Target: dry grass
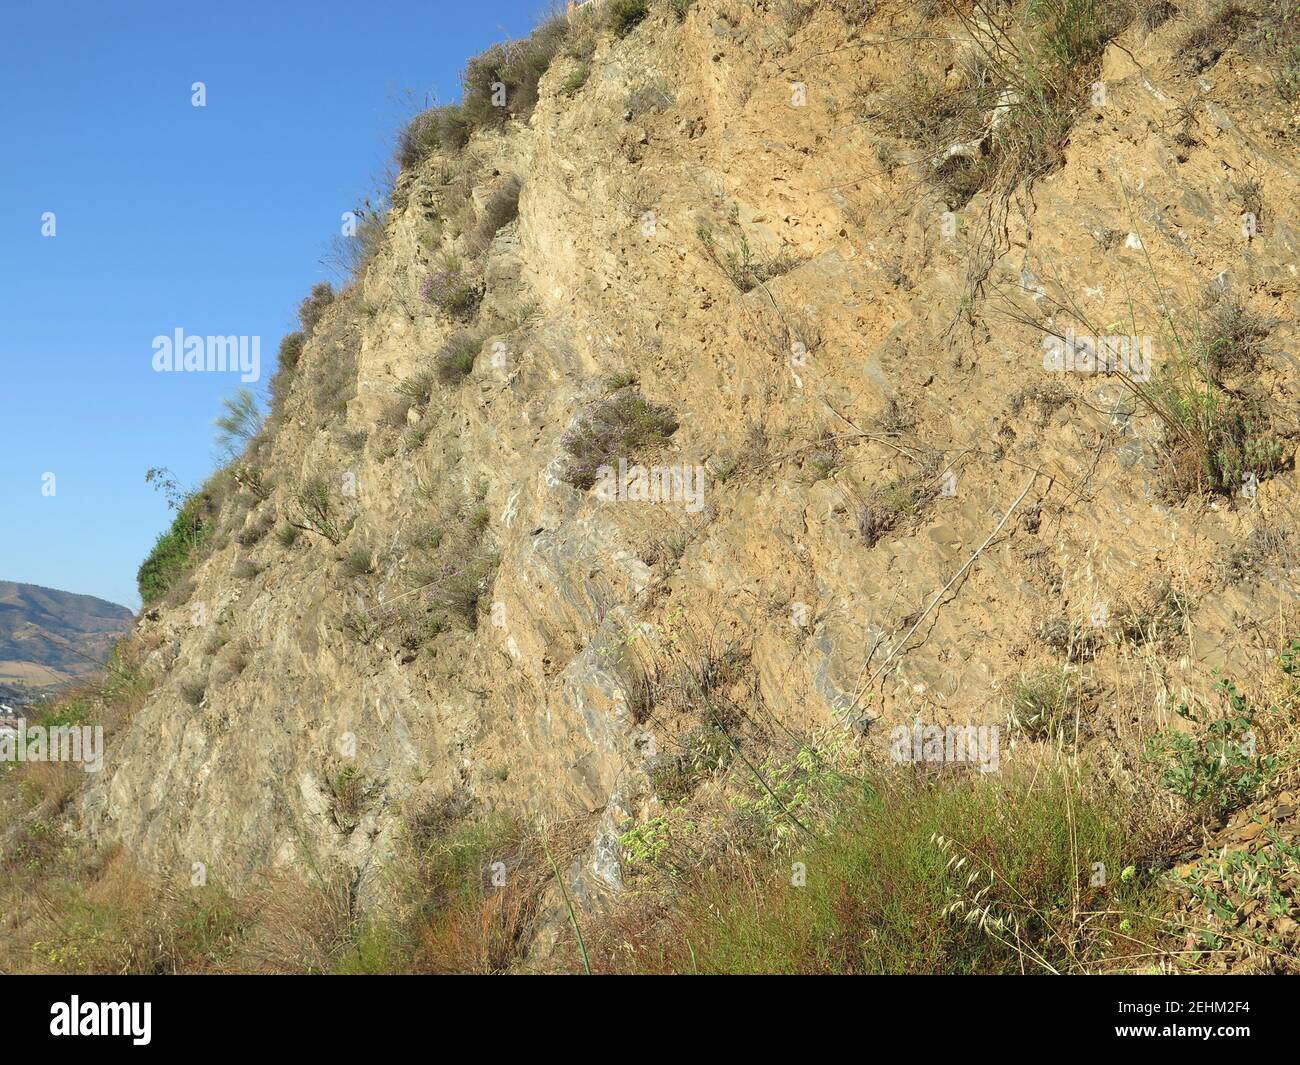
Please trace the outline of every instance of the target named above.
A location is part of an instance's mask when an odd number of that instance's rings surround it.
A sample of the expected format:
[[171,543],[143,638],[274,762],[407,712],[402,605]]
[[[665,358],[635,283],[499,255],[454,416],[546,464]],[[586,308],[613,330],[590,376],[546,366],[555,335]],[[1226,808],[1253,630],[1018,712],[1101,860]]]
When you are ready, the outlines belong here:
[[952,210],[962,207],[981,189],[1007,190],[1022,182],[1029,182],[1059,166],[1074,118],[1086,104],[1089,86],[1105,45],[1127,26],[1132,10],[1120,0],[1035,0],[1007,5],[978,1],[949,7],[971,45],[958,57],[955,76],[942,82],[920,75],[871,104],[866,117],[887,133],[911,145],[917,163]]

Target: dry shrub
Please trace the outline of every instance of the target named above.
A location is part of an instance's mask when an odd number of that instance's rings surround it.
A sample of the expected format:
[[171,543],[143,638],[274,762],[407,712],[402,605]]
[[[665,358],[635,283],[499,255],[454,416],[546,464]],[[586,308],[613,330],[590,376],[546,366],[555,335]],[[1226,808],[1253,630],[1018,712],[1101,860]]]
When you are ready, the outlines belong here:
[[226,962],[243,933],[249,916],[217,887],[161,886],[144,875],[122,851],[112,851],[98,863],[82,868],[79,881],[52,880],[28,898],[29,911],[17,937],[25,948],[27,963],[40,973],[142,975],[213,972]]
[[468,141],[471,128],[460,107],[455,104],[428,109],[415,116],[399,134],[396,152],[396,160],[400,169],[409,169],[417,165],[436,152],[441,151],[452,153],[460,151]]
[[324,315],[325,311],[334,301],[335,295],[329,282],[320,282],[313,286],[311,292],[302,302],[299,309],[299,317],[304,332],[311,333]]
[[1227,49],[1232,46],[1251,24],[1252,15],[1248,8],[1237,0],[1212,0],[1185,34],[1177,51],[1180,63],[1189,73],[1198,74],[1215,65]]
[[253,917],[251,930],[230,960],[230,971],[272,974],[328,974],[336,971],[354,947],[361,924],[356,905],[354,880],[341,873],[306,881],[282,874],[267,876],[262,885],[247,895],[245,904]]
[[[541,835],[526,823],[499,816],[469,821],[466,797],[453,793],[414,812],[406,822],[395,892],[404,902],[403,928],[412,946],[410,964],[415,971],[439,974],[462,973],[488,974],[510,972],[522,962],[540,926],[544,899],[553,877]],[[569,859],[571,848],[560,845]]]
[[1007,189],[1051,171],[1061,162],[1074,118],[1087,101],[1087,88],[1104,48],[1126,26],[1133,12],[1123,0],[1032,0],[1009,6],[978,1],[952,9],[970,43],[958,64],[960,76],[943,84],[922,75],[886,96],[867,113],[888,132],[911,143],[920,152],[919,163],[951,209],[960,208],[984,187]]

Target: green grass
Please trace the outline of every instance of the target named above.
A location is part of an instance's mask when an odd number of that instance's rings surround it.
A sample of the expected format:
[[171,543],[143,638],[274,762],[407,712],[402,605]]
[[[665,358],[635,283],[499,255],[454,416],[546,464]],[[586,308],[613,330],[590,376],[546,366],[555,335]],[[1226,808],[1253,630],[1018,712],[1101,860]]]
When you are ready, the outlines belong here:
[[[593,964],[644,972],[711,973],[1002,973],[1076,971],[1106,967],[1105,956],[1140,952],[1128,939],[1152,936],[1160,897],[1154,873],[1145,870],[1129,829],[1130,816],[1115,800],[1089,793],[1059,770],[970,781],[948,776],[930,785],[895,778],[862,788],[850,784],[831,825],[784,857],[742,871],[726,864],[703,874],[674,896],[652,931],[618,925]],[[1109,870],[1105,886],[1092,887],[1094,862]],[[803,863],[807,883],[795,886],[794,862]]]

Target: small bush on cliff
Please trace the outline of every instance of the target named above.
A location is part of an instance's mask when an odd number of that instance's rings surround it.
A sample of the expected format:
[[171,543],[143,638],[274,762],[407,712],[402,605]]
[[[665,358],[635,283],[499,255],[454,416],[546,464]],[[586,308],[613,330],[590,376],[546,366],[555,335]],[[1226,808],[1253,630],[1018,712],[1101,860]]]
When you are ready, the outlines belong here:
[[278,418],[288,397],[306,341],[306,335],[301,332],[292,332],[282,339],[279,349],[277,369],[270,383],[270,409],[272,418]]
[[299,318],[305,333],[311,333],[319,322],[326,310],[335,299],[335,295],[329,282],[320,282],[313,286],[311,292],[302,302],[299,309]]
[[1238,494],[1249,484],[1263,480],[1286,466],[1286,451],[1264,397],[1220,387],[1201,360],[1184,357],[1173,361],[1150,383],[1136,386],[1140,398],[1160,419],[1164,426],[1162,475],[1170,496],[1177,499],[1204,492]]
[[305,345],[306,335],[302,332],[294,332],[285,336],[282,340],[279,347],[278,364],[280,369],[292,372],[296,368]]
[[153,468],[146,475],[146,480],[167,494],[170,506],[177,511],[169,529],[160,535],[149,555],[140,566],[137,575],[137,585],[143,602],[147,605],[157,600],[188,573],[211,538],[219,511],[224,489],[222,474],[215,475],[197,492],[186,495],[166,468]]
[[564,434],[560,444],[571,458],[563,476],[567,483],[585,491],[595,483],[600,466],[616,463],[619,457],[629,458],[639,449],[661,445],[678,429],[678,421],[667,408],[651,403],[634,390],[628,389],[597,401],[581,414],[576,424]]
[[310,532],[323,537],[336,545],[343,539],[352,524],[341,519],[332,500],[328,484],[322,476],[313,476],[304,481],[292,502],[288,519],[290,525],[302,531]]
[[396,155],[397,164],[403,170],[412,168],[437,151],[458,152],[468,143],[471,127],[459,105],[447,105],[428,109],[416,115],[399,134]]
[[211,534],[211,523],[202,513],[198,503],[182,508],[176,515],[169,529],[159,537],[149,555],[139,567],[137,581],[141,598],[145,604],[153,603],[189,570],[199,549]]
[[591,71],[590,61],[580,60],[575,68],[566,78],[561,87],[561,93],[566,96],[571,97],[577,94],[587,82]]
[[436,634],[452,622],[471,630],[476,627],[479,601],[490,585],[499,561],[499,555],[486,540],[490,513],[484,505],[464,500],[444,505],[435,523],[420,531],[411,549],[419,560],[411,575],[414,586],[423,592],[425,600],[431,609],[431,629]]
[[[400,382],[397,388],[398,393],[416,407],[424,407],[430,402],[436,378],[436,374],[434,370],[426,368],[418,371],[410,377]],[[395,413],[400,413],[404,419],[407,405],[403,404],[401,409]]]
[[234,458],[261,430],[263,423],[263,415],[252,392],[246,388],[240,388],[233,396],[222,399],[224,413],[215,420],[218,447],[228,460]]
[[1202,344],[1207,373],[1217,381],[1224,376],[1251,372],[1256,369],[1258,362],[1264,351],[1264,344],[1276,324],[1273,320],[1251,309],[1238,297],[1225,293],[1216,293],[1205,314],[1202,326]]
[[609,24],[616,36],[621,38],[625,36],[649,15],[649,5],[647,0],[609,0],[608,11]]
[[770,257],[761,257],[755,253],[738,221],[738,208],[733,205],[729,219],[729,226],[734,235],[729,239],[718,239],[710,225],[704,224],[697,227],[697,235],[709,259],[724,272],[739,292],[746,293],[774,278],[788,272],[799,264],[799,259],[783,249]]
[[366,197],[364,201],[351,209],[351,224],[345,231],[337,234],[331,240],[329,250],[322,260],[344,283],[360,278],[383,246],[387,233],[387,220],[391,202],[387,192],[377,191],[373,197]]
[[526,120],[536,105],[538,98],[538,83],[563,45],[569,23],[564,15],[556,15],[544,21],[526,39],[499,43],[469,61],[462,76],[463,99],[462,108],[465,118],[472,126],[488,128],[501,126],[510,118]]
[[482,297],[483,291],[482,283],[469,272],[463,262],[454,255],[446,255],[435,270],[426,278],[421,287],[422,299],[453,319],[466,319],[473,315]]
[[920,77],[890,94],[867,113],[889,133],[910,141],[920,154],[916,162],[925,168],[951,209],[962,206],[980,189],[994,184],[1004,190],[1021,181],[1031,181],[1059,165],[1075,115],[1086,105],[1092,77],[1106,45],[1126,27],[1133,14],[1125,0],[1026,0],[991,12],[988,8],[970,11],[959,5],[953,9],[973,47],[951,83],[938,84]]

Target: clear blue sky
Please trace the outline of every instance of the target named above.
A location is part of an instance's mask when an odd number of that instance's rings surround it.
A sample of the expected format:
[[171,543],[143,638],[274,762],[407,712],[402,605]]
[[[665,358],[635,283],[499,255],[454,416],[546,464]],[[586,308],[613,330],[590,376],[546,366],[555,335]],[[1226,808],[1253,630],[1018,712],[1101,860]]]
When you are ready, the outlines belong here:
[[[0,451],[0,578],[88,593],[138,608],[134,572],[170,518],[164,500],[143,482],[147,467],[168,466],[185,484],[198,485],[214,466],[213,419],[239,382],[227,374],[155,374],[152,339],[180,327],[188,334],[261,336],[265,388],[281,336],[294,328],[296,303],[329,269],[321,264],[342,213],[381,183],[397,126],[419,100],[454,101],[464,60],[499,39],[526,34],[547,5],[545,0],[497,0],[493,3],[233,0],[204,4],[48,0],[6,7],[0,48],[0,405],[5,423]],[[206,83],[207,107],[191,106],[191,84]],[[41,236],[43,213],[55,212],[56,237]],[[42,495],[43,474],[55,473],[55,496]]]

